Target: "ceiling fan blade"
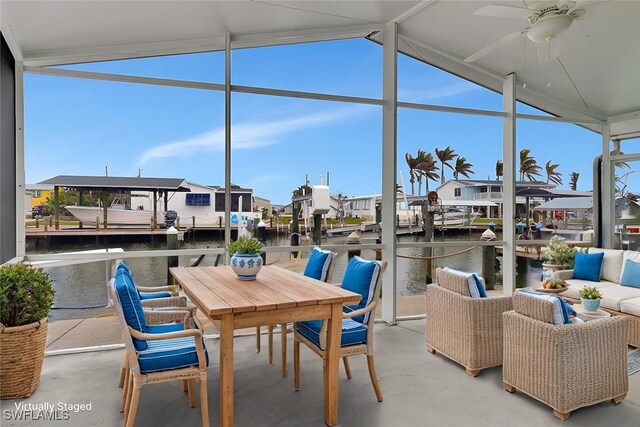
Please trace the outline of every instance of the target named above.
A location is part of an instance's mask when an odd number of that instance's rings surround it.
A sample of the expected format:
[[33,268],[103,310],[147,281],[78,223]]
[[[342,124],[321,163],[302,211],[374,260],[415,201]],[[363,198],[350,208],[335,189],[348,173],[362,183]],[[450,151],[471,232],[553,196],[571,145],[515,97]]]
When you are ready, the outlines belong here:
[[480,8],[475,11],[474,15],[495,17],[506,18],[510,18],[523,19],[531,15],[540,13],[536,10],[519,7],[502,5],[488,5]]
[[530,27],[517,31],[506,36],[502,38],[482,49],[478,51],[464,59],[464,62],[473,62],[488,54],[495,49],[500,46],[507,43],[512,41],[522,36],[529,28]]
[[575,5],[568,11],[568,13],[572,13],[577,10],[580,9],[580,10],[597,5],[610,2],[612,0],[591,1],[581,0],[583,1],[577,0]]
[[541,64],[551,61],[559,57],[561,52],[561,39],[556,37],[552,37],[548,42],[544,43],[540,43],[537,45],[538,51],[538,63]]

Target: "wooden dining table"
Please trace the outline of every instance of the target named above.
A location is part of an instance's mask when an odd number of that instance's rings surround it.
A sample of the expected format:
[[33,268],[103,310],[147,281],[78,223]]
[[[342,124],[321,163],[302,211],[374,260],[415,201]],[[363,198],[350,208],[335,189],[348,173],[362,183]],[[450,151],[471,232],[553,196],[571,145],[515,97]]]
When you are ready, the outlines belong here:
[[342,326],[343,305],[353,305],[360,301],[361,295],[340,288],[272,265],[261,268],[256,280],[250,281],[239,280],[230,266],[210,267],[175,267],[170,269],[171,274],[197,308],[219,326],[220,334],[220,380],[220,425],[232,426],[234,422],[234,384],[233,369],[234,329],[238,329],[316,319],[328,319],[326,347],[326,360],[323,367],[324,422],[330,427],[338,423],[338,412],[339,356]]

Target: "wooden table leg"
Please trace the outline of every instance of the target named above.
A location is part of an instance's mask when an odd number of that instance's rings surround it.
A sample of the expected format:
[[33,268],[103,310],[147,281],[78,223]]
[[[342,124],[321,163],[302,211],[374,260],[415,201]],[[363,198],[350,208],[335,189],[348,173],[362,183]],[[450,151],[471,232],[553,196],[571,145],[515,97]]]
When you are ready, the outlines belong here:
[[331,426],[336,425],[338,421],[338,395],[339,375],[340,347],[342,324],[342,303],[332,304],[331,316],[328,320],[327,337],[327,346],[325,356],[323,373],[324,377],[324,399],[325,413],[324,418],[326,425]]
[[234,422],[233,405],[233,348],[234,331],[232,314],[221,316],[220,325],[220,338],[219,342],[220,348],[220,419],[220,425],[226,427],[232,427]]

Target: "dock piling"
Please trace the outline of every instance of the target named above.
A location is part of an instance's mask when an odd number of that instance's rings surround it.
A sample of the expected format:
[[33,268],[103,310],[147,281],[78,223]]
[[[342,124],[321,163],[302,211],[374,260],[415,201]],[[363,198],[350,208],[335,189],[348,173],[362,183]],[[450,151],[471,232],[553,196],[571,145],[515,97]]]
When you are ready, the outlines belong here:
[[[174,250],[178,249],[178,230],[172,226],[166,232],[166,242],[167,250]],[[179,266],[179,260],[177,256],[168,256],[167,259],[167,284],[170,285],[172,284],[172,276],[170,272],[170,268]]]

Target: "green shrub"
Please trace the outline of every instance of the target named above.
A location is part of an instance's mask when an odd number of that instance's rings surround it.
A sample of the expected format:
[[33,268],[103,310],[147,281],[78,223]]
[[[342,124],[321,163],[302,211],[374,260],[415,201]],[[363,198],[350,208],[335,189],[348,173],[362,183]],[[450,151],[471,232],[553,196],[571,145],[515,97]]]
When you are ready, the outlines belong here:
[[232,255],[236,253],[247,254],[259,254],[263,246],[261,242],[254,238],[241,236],[236,241],[232,241],[229,246],[229,254]]
[[603,297],[599,290],[597,288],[593,287],[583,287],[579,292],[579,294],[580,298],[588,300],[595,300],[602,299]]
[[54,291],[51,280],[48,274],[30,268],[22,264],[0,266],[0,323],[6,327],[14,327],[36,322],[48,316],[54,301]]

